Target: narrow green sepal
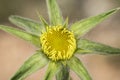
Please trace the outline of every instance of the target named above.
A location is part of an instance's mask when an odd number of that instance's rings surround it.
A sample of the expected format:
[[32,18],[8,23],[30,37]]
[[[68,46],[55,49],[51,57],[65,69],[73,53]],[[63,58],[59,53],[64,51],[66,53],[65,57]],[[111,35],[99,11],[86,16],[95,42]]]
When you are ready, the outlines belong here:
[[116,9],[111,10],[100,14],[96,16],[91,17],[78,21],[71,25],[71,30],[73,30],[74,34],[79,37],[80,36],[82,36],[93,28],[98,24],[100,23],[107,18],[118,11],[120,8],[116,8]]
[[0,26],[0,30],[2,30],[16,36],[21,38],[33,44],[38,47],[40,47],[40,43],[39,36],[34,35],[26,32],[12,27],[1,25]]
[[[99,54],[106,54],[104,55],[113,54],[120,54],[120,49],[119,48],[115,48],[107,45],[95,42],[85,39],[80,39],[80,41],[79,39],[77,43],[78,49],[79,52],[79,49],[83,49],[83,50],[91,52],[90,53],[93,52],[100,52],[95,54]],[[76,52],[77,52],[77,51],[76,50]],[[82,54],[82,53],[81,52],[81,54]],[[89,54],[89,53],[88,53],[88,54]]]
[[52,25],[56,26],[57,25],[62,25],[63,23],[63,18],[60,10],[58,4],[57,6],[57,2],[56,1],[58,0],[46,0],[48,9],[49,16],[51,24]]
[[52,80],[53,78],[59,70],[60,70],[61,66],[59,63],[55,62],[52,62],[52,60],[49,64],[46,72],[43,80]]
[[49,26],[46,20],[40,15],[38,11],[37,10],[37,14],[40,19],[40,20],[42,24],[45,28],[48,26]]
[[82,63],[77,57],[73,56],[68,62],[68,65],[70,68],[71,69],[82,79],[80,80],[92,80],[92,79],[85,68]]
[[61,68],[56,75],[56,80],[71,80],[70,76],[69,72],[70,74],[70,69],[68,65],[64,65],[62,64]]
[[63,27],[68,28],[68,17],[67,17],[63,25]]
[[40,69],[44,67],[49,61],[46,57],[41,51],[38,51],[30,57],[20,68],[16,73],[10,80],[23,80],[24,79],[31,74]]
[[81,48],[77,48],[75,52],[75,54],[89,54],[93,52],[94,51],[82,49]]
[[41,16],[39,16],[40,19],[45,28],[48,26],[49,26],[45,19]]
[[40,36],[40,35],[42,31],[43,29],[44,31],[44,28],[41,23],[39,23],[30,19],[19,16],[15,15],[13,15],[9,17],[9,20],[14,24],[23,29],[29,33],[39,36]]

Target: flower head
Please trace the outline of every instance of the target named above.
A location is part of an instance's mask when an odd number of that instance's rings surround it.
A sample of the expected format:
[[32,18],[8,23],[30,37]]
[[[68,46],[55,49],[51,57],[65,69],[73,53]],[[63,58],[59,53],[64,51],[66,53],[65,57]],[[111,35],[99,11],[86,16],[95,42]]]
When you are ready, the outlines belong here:
[[44,52],[48,57],[49,58],[54,61],[61,60],[66,60],[71,58],[76,48],[76,42],[73,32],[70,31],[65,28],[64,28],[61,26],[54,26],[52,27],[48,26],[46,32],[43,33],[40,37],[40,41],[42,45],[42,48]]
[[17,25],[21,28],[24,30],[22,30],[16,29],[8,26],[0,25],[0,29],[17,36],[33,44],[37,47],[39,48],[34,55],[31,56],[20,68],[17,72],[11,79],[12,80],[22,80],[29,75],[34,72],[48,64],[48,68],[44,77],[44,80],[51,80],[55,74],[56,76],[56,80],[70,80],[71,76],[70,78],[69,72],[71,68],[82,80],[92,80],[90,76],[80,60],[74,55],[77,54],[87,54],[93,52],[102,52],[99,54],[118,54],[120,53],[120,49],[111,47],[103,44],[93,42],[86,39],[81,38],[81,36],[82,36],[94,27],[99,23],[104,20],[112,14],[118,11],[120,8],[117,8],[103,13],[96,16],[92,17],[82,20],[78,21],[74,23],[69,27],[68,22],[68,20],[64,21],[64,20],[61,14],[58,6],[56,2],[56,0],[46,0],[49,14],[50,18],[50,24],[48,24],[44,18],[40,16],[41,23],[36,22],[32,20],[18,16],[12,16],[9,18],[11,22]]

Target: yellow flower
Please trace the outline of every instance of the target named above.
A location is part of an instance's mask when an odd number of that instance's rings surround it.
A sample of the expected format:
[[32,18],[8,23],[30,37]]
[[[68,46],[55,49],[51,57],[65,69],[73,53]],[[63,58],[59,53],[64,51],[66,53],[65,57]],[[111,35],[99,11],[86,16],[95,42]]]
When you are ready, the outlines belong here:
[[120,49],[111,47],[106,45],[90,41],[86,39],[83,39],[82,36],[94,27],[99,23],[107,18],[111,15],[118,11],[120,8],[117,8],[103,13],[96,16],[81,20],[74,23],[70,26],[68,24],[68,19],[64,20],[61,14],[58,6],[56,2],[56,0],[46,0],[49,14],[50,20],[50,24],[47,23],[43,17],[39,16],[41,21],[41,23],[36,22],[30,19],[25,18],[18,16],[12,16],[9,18],[11,22],[23,29],[23,30],[16,29],[8,26],[0,25],[0,29],[5,31],[9,33],[17,36],[33,44],[37,47],[39,48],[34,55],[31,56],[20,68],[16,73],[10,80],[22,80],[26,78],[29,75],[38,70],[42,68],[48,64],[48,68],[44,77],[44,80],[52,80],[53,76],[56,75],[56,80],[71,80],[71,78],[69,74],[71,68],[82,80],[92,80],[92,79],[85,68],[82,63],[75,55],[76,54],[88,54],[92,52],[101,52],[98,54],[120,54]]
[[46,32],[45,32],[40,36],[40,40],[42,47],[42,48],[44,52],[48,57],[49,58],[54,61],[61,60],[66,60],[71,58],[76,48],[76,40],[74,35],[72,31],[70,31],[62,26],[48,26],[46,30]]

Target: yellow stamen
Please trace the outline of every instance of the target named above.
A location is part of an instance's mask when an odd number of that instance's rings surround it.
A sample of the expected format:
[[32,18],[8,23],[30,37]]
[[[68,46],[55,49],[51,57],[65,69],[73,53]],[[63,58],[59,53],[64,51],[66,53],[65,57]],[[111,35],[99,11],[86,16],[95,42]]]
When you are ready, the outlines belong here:
[[48,57],[49,58],[54,61],[61,60],[66,60],[71,58],[76,48],[76,41],[74,36],[73,33],[65,28],[64,28],[61,26],[54,26],[50,27],[51,26],[47,27],[47,31],[42,34],[40,38],[41,44],[42,44],[42,48],[44,52]]

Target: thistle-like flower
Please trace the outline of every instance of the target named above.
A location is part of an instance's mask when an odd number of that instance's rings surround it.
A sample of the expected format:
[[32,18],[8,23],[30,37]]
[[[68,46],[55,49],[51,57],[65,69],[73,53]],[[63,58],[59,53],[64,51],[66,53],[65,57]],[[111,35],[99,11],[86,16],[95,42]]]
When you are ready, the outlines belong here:
[[35,54],[30,57],[20,68],[16,73],[11,79],[12,80],[22,80],[26,78],[29,75],[38,70],[42,68],[48,64],[48,68],[46,71],[46,73],[43,80],[52,80],[54,75],[56,76],[56,80],[70,80],[72,79],[69,74],[71,68],[82,80],[92,80],[92,79],[85,68],[82,63],[75,55],[78,54],[88,54],[92,52],[100,52],[97,54],[120,54],[120,49],[111,47],[106,45],[87,40],[88,39],[84,39],[80,36],[82,36],[97,25],[97,24],[101,22],[107,18],[111,15],[118,11],[120,8],[117,8],[103,13],[96,16],[81,20],[74,23],[70,26],[69,24],[68,26],[68,17],[65,21],[63,18],[61,14],[58,6],[56,2],[56,0],[46,0],[47,4],[50,21],[50,24],[48,24],[44,18],[38,14],[39,18],[40,18],[41,22],[36,22],[32,20],[18,16],[15,15],[11,16],[10,16],[9,20],[14,24],[22,28],[22,30],[16,29],[8,26],[0,25],[0,29],[17,36],[31,43],[37,47],[38,47],[39,51],[38,49]]

